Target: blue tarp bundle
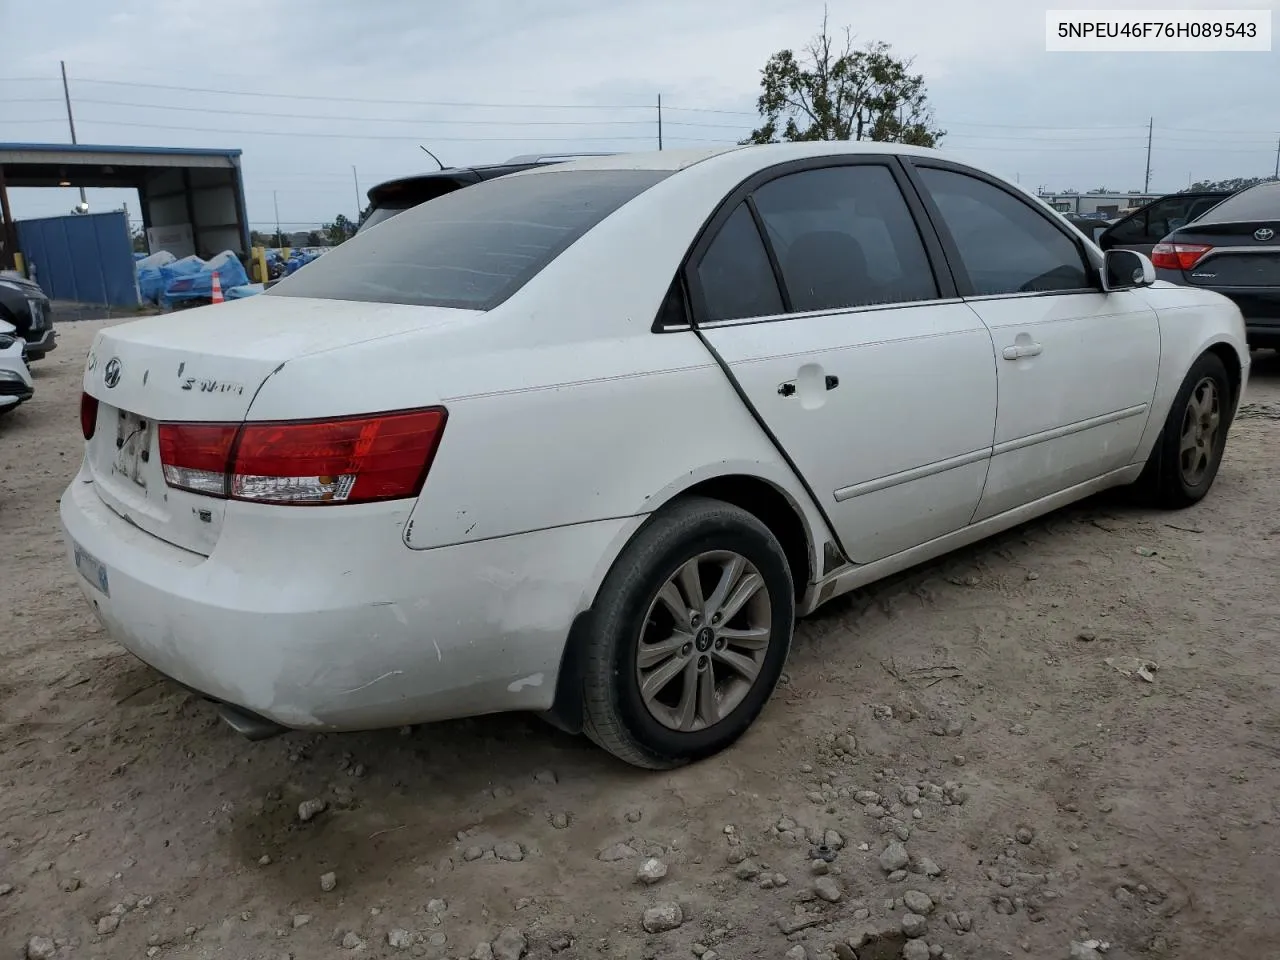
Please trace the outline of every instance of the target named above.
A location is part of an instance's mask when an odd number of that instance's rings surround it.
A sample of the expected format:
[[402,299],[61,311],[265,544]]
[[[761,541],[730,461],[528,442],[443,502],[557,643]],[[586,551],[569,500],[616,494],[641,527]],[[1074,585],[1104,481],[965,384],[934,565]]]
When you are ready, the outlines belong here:
[[206,262],[195,256],[176,261],[161,269],[161,274],[167,274],[164,289],[164,300],[166,304],[192,300],[209,300],[212,296],[213,274],[217,273],[224,296],[229,289],[248,285],[249,279],[243,266],[232,251],[224,251]]
[[138,281],[139,293],[144,301],[159,304],[163,294],[165,281],[162,271],[164,267],[174,262],[176,258],[167,251],[160,251],[138,261],[135,266]]
[[240,299],[256,295],[263,293],[265,288],[263,284],[255,283],[230,288],[225,291],[225,298],[228,300]]
[[320,253],[310,253],[302,251],[295,251],[290,257],[286,265],[286,275],[291,275],[299,269],[319,257]]

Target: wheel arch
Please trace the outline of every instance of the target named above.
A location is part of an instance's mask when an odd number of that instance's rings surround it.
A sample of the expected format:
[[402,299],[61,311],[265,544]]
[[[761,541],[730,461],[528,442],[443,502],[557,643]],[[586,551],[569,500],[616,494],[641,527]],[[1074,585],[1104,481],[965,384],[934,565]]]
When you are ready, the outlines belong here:
[[765,471],[735,470],[706,476],[691,474],[648,501],[649,510],[626,528],[601,565],[602,569],[584,596],[584,605],[572,622],[561,659],[553,705],[542,717],[561,730],[574,734],[582,732],[581,671],[582,650],[591,633],[594,598],[625,547],[650,518],[672,503],[695,496],[717,499],[737,506],[759,519],[779,541],[791,569],[797,604],[801,602],[809,584],[846,560],[813,507],[807,506],[782,484],[761,475]]
[[1227,371],[1232,390],[1231,403],[1231,409],[1234,415],[1241,397],[1244,375],[1244,370],[1247,365],[1247,358],[1242,358],[1235,345],[1225,340],[1219,340],[1211,343],[1204,348],[1198,356],[1208,353],[1216,355],[1222,362]]

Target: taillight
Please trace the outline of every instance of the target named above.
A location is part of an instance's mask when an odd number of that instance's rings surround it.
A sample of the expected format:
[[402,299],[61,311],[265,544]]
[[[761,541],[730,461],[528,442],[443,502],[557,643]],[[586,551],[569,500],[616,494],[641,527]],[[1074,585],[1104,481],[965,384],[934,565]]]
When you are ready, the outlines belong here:
[[90,395],[86,392],[82,392],[80,407],[80,419],[83,436],[86,441],[91,439],[95,432],[99,403],[98,399]]
[[159,448],[165,479],[169,486],[218,497],[274,504],[315,505],[370,502],[413,497],[420,492],[444,428],[447,413],[442,407],[420,410],[328,420],[229,424],[160,423]]
[[1191,269],[1212,249],[1211,245],[1175,243],[1161,243],[1154,246],[1151,259],[1155,268],[1185,271]]

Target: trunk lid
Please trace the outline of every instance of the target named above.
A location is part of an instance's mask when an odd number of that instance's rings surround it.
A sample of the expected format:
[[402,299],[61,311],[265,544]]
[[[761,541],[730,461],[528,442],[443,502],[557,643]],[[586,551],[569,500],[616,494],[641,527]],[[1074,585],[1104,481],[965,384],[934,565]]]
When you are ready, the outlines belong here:
[[156,423],[168,421],[238,423],[245,420],[261,384],[289,361],[367,341],[463,322],[476,315],[471,311],[393,305],[261,296],[142,319],[99,331],[89,352],[83,381],[84,391],[98,401],[94,433],[86,445],[86,462],[98,495],[112,510],[136,526],[178,547],[208,556],[221,531],[225,501],[166,486],[157,440]]

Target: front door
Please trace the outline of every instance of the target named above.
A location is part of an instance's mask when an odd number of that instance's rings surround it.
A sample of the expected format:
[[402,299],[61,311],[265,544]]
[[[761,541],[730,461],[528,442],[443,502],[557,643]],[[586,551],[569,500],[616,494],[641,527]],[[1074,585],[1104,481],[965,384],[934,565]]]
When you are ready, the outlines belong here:
[[829,518],[847,555],[856,562],[871,562],[954,531],[968,524],[982,494],[995,418],[996,380],[990,335],[974,312],[951,296],[950,277],[936,279],[921,231],[902,191],[902,173],[888,157],[790,172],[754,186],[693,256],[687,281],[700,331],[728,368],[750,404],[797,468]]
[[1157,316],[1138,291],[1102,292],[1096,270],[1080,242],[1057,218],[994,182],[951,166],[915,161],[916,175],[940,225],[954,272],[968,303],[990,328],[997,364],[999,401],[990,471],[975,522],[1114,471],[1132,462],[1148,419],[1159,365],[1160,339]]

